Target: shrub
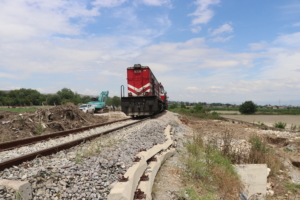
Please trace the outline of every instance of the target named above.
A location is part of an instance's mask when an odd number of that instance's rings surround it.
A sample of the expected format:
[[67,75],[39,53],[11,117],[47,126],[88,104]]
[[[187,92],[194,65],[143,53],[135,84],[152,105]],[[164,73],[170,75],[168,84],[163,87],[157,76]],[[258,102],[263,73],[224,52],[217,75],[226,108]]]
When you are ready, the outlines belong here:
[[278,128],[285,129],[286,125],[286,123],[280,121],[280,122],[275,123],[273,126],[276,128]]
[[180,108],[184,108],[185,109],[186,108],[185,104],[182,103],[180,107]]
[[240,113],[243,114],[252,114],[256,112],[257,110],[257,106],[251,101],[248,101],[244,102],[244,103],[240,105],[239,110]]
[[214,116],[220,115],[216,112],[214,110],[211,114]]
[[203,108],[202,106],[198,104],[198,105],[195,106],[194,109],[195,112],[201,112]]
[[297,127],[297,125],[293,125],[292,123],[291,128],[291,130],[294,131],[296,131]]

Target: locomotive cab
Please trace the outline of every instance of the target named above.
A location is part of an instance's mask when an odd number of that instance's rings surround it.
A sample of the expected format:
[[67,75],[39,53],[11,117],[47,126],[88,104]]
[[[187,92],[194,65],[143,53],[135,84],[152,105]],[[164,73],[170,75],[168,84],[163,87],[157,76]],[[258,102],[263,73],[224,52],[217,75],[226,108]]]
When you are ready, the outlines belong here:
[[157,80],[148,66],[143,66],[139,64],[136,64],[132,67],[128,67],[127,70],[128,97],[123,96],[124,94],[124,86],[123,88],[123,92],[121,88],[121,107],[122,111],[127,115],[132,116],[149,116],[155,114],[164,110],[167,108],[167,96],[163,86]]

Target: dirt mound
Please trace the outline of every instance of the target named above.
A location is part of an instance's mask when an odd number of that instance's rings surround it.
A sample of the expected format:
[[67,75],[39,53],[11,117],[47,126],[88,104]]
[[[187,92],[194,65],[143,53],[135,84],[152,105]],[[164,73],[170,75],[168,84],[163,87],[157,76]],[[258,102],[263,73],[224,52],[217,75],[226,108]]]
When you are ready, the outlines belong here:
[[102,123],[108,121],[108,116],[96,116],[82,112],[78,107],[71,103],[68,103],[63,105],[50,108],[51,109],[42,108],[34,112],[27,112],[20,114],[7,111],[0,111],[0,142],[8,141],[32,136],[67,130],[95,124]]

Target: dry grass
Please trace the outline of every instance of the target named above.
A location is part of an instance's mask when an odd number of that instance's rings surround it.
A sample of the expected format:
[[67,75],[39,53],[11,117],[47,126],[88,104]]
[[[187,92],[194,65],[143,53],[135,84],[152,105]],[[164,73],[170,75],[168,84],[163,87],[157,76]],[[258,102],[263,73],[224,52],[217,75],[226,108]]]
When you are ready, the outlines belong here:
[[184,190],[188,191],[191,200],[206,199],[239,199],[238,194],[243,190],[244,186],[240,181],[236,172],[233,168],[231,164],[266,164],[271,169],[270,176],[275,176],[279,171],[284,169],[283,165],[279,158],[271,148],[267,147],[266,138],[255,135],[249,137],[249,141],[244,141],[244,146],[238,146],[232,131],[228,129],[224,129],[222,133],[214,136],[210,134],[205,134],[203,130],[197,129],[194,133],[193,139],[191,141],[186,143],[187,154],[185,153],[187,170],[185,173],[186,181],[186,185],[190,185]]
[[223,156],[220,150],[216,146],[213,140],[209,145],[205,145],[202,139],[203,137],[203,132],[199,131],[194,133],[193,141],[186,143],[187,152],[187,156],[186,161],[187,170],[185,174],[189,183],[193,185],[193,186],[187,188],[188,193],[191,199],[215,199],[217,196],[220,199],[233,199],[231,200],[239,199],[238,194],[242,190],[243,186],[239,179],[237,174],[231,164],[230,160]]
[[101,149],[103,148],[112,146],[112,145],[117,143],[121,141],[116,139],[103,136],[103,137],[98,138],[91,141],[90,141],[88,145],[87,144],[83,144],[80,149],[76,153],[75,162],[78,163],[82,162],[84,158],[85,158],[96,155],[101,153]]

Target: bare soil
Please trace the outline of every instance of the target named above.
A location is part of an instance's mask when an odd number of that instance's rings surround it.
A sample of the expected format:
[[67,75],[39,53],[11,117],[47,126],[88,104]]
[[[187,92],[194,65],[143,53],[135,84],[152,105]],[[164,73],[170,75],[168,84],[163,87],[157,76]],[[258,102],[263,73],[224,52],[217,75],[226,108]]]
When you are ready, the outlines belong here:
[[[37,135],[45,134],[77,128],[83,127],[115,120],[127,117],[123,114],[108,114],[105,115],[97,114],[94,115],[85,113],[78,109],[78,107],[71,103],[68,103],[63,105],[47,108],[41,108],[36,111],[32,112],[17,113],[13,112],[5,111],[0,111],[0,142],[9,141]],[[113,117],[109,116],[113,115]]]

